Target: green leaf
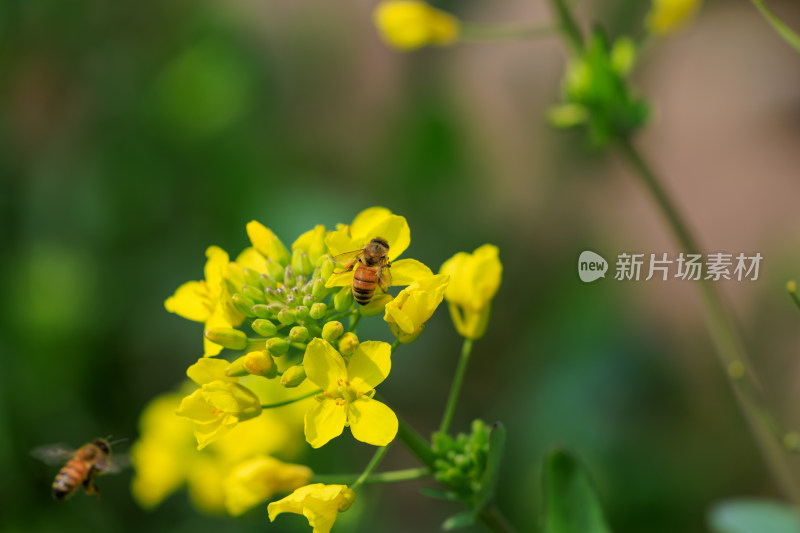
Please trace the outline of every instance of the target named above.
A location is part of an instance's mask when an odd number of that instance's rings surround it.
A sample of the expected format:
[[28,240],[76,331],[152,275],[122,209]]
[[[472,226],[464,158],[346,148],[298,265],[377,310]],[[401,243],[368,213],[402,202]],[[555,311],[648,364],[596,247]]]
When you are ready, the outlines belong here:
[[763,499],[740,499],[721,502],[712,507],[708,516],[709,525],[714,533],[800,533],[800,519],[795,509],[789,505],[775,501]]
[[605,520],[599,500],[586,472],[576,459],[564,449],[554,449],[546,456],[543,471],[545,506],[544,533],[610,533],[611,531]]
[[506,438],[506,432],[504,426],[501,422],[496,422],[492,427],[489,439],[488,453],[486,463],[486,467],[483,474],[479,490],[475,493],[474,506],[473,511],[477,516],[493,497],[499,475]]
[[446,520],[442,525],[442,529],[446,531],[457,529],[474,525],[476,522],[475,515],[470,511],[464,511],[453,516]]

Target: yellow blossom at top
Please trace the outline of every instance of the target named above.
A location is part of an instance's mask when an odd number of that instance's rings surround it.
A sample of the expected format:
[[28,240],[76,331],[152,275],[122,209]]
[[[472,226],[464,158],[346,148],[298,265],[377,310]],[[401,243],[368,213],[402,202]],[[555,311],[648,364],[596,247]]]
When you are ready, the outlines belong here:
[[327,485],[318,483],[299,488],[283,499],[269,504],[268,509],[269,517],[272,522],[280,514],[286,512],[301,514],[307,518],[314,533],[329,533],[340,511],[346,511],[352,504],[355,499],[355,493],[345,485]]
[[[226,303],[229,298],[223,279],[229,260],[228,253],[216,246],[211,246],[206,251],[207,261],[204,269],[205,279],[198,281],[189,281],[180,286],[171,297],[165,301],[165,307],[168,311],[193,321],[203,322],[206,329],[238,326],[244,318]],[[204,355],[211,356],[219,354],[223,347],[204,338]]]
[[226,509],[233,516],[238,516],[255,506],[270,499],[277,492],[290,492],[307,484],[312,476],[311,468],[301,465],[285,463],[269,456],[262,455],[253,458],[238,465],[233,469],[224,484]]
[[648,28],[653,34],[660,35],[666,35],[674,33],[686,26],[694,17],[701,5],[701,0],[653,0],[653,5],[646,21]]
[[349,425],[353,435],[357,440],[377,446],[385,446],[395,438],[398,428],[398,419],[392,410],[380,401],[373,399],[374,388],[388,376],[391,368],[391,348],[386,342],[370,341],[360,343],[346,365],[343,356],[329,342],[316,337],[308,344],[303,363],[308,379],[324,391],[318,397],[319,403],[307,412],[305,418],[305,433],[307,442],[314,448],[319,448],[342,433],[345,425]]
[[492,300],[500,285],[502,274],[502,265],[498,256],[499,252],[496,246],[487,244],[478,248],[471,254],[459,252],[445,262],[440,269],[440,273],[450,275],[450,281],[445,293],[453,321],[459,334],[470,339],[480,338],[484,334],[487,324]]
[[290,256],[289,252],[280,240],[272,231],[256,221],[250,221],[245,228],[253,246],[263,257],[275,260],[282,264],[286,264]]
[[458,39],[459,31],[459,22],[457,18],[443,11],[433,8],[425,2],[413,0],[391,0],[380,3],[376,8],[373,15],[374,21],[382,38],[388,45],[401,50],[411,50],[431,44],[442,45],[450,45]]
[[401,343],[409,343],[416,339],[424,328],[425,323],[432,315],[443,299],[444,294],[449,281],[449,276],[440,274],[415,282],[404,289],[390,302],[386,304],[384,320],[389,323],[391,330]]
[[[328,234],[325,240],[329,253],[335,257],[348,252],[353,252],[363,249],[373,238],[380,237],[385,238],[389,245],[388,260],[392,262],[391,267],[392,286],[408,285],[421,278],[432,276],[432,271],[419,261],[412,259],[395,260],[410,245],[410,229],[405,218],[391,213],[386,207],[371,207],[358,214],[350,226],[344,226]],[[352,285],[354,270],[334,273],[326,282],[326,287],[347,286]]]

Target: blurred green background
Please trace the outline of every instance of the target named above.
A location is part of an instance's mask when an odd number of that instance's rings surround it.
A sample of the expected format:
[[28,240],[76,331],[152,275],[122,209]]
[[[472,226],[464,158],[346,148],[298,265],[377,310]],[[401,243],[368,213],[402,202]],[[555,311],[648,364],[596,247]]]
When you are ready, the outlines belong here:
[[[100,479],[101,500],[79,495],[64,504],[52,501],[49,487],[57,470],[30,457],[29,450],[55,441],[77,445],[99,436],[137,438],[139,413],[151,398],[178,386],[200,350],[200,327],[165,312],[163,302],[181,282],[201,278],[205,247],[217,244],[235,254],[248,244],[244,224],[256,218],[288,242],[315,224],[347,223],[363,208],[381,204],[406,217],[413,233],[408,255],[436,268],[452,254],[489,242],[499,245],[505,270],[487,336],[476,344],[455,426],[466,431],[472,418],[505,421],[510,439],[497,502],[522,532],[534,530],[539,497],[539,458],[553,444],[567,444],[580,454],[593,473],[615,532],[702,532],[707,506],[727,497],[776,493],[715,360],[691,282],[579,282],[575,269],[579,252],[589,248],[612,260],[620,252],[675,252],[660,218],[621,161],[587,148],[579,135],[552,131],[541,117],[556,98],[566,53],[557,40],[477,45],[398,54],[380,43],[371,22],[372,3],[273,0],[134,2],[2,0],[0,7],[0,531],[258,531],[309,530],[299,516],[268,526],[265,505],[236,520],[197,514],[181,490],[152,512],[142,511],[129,496],[130,471]],[[765,258],[758,282],[723,283],[763,379],[768,400],[789,426],[799,427],[798,313],[782,289],[800,271],[799,221],[800,62],[747,3],[708,2],[695,25],[670,41],[649,43],[635,82],[655,105],[653,123],[640,139],[710,251],[761,253]],[[419,340],[402,353],[381,393],[424,434],[436,429],[461,344],[442,307]],[[419,496],[416,483],[363,491],[361,511],[341,517],[343,531],[433,531],[458,508]],[[451,1],[442,6],[471,21],[548,23],[545,3]],[[580,3],[581,16],[640,36],[645,5],[634,0]],[[317,468],[360,470],[370,450],[349,440],[314,458]],[[386,469],[417,466],[398,445],[383,464]],[[774,2],[787,21],[800,22],[800,11],[790,2]]]

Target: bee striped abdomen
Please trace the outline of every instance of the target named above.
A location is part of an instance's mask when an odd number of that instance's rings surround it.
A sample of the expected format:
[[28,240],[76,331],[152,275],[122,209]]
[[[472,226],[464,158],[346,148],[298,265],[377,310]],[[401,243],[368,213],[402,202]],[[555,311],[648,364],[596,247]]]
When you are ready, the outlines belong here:
[[359,263],[354,273],[352,289],[354,299],[361,305],[367,304],[373,297],[378,281],[378,276],[376,267],[372,267]]
[[84,461],[76,460],[71,460],[60,470],[55,479],[52,486],[54,497],[58,500],[64,499],[72,493],[75,489],[87,477],[89,466]]

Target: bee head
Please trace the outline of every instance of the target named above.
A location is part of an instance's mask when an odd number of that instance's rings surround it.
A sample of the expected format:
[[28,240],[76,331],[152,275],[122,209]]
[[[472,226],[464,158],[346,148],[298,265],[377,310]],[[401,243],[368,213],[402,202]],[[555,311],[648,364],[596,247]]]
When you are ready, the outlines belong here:
[[379,250],[384,253],[387,253],[389,249],[389,245],[387,240],[381,237],[375,237],[370,242],[369,247],[377,251]]
[[103,439],[96,439],[93,443],[96,447],[100,449],[104,454],[109,454],[110,452],[110,446],[107,440]]

